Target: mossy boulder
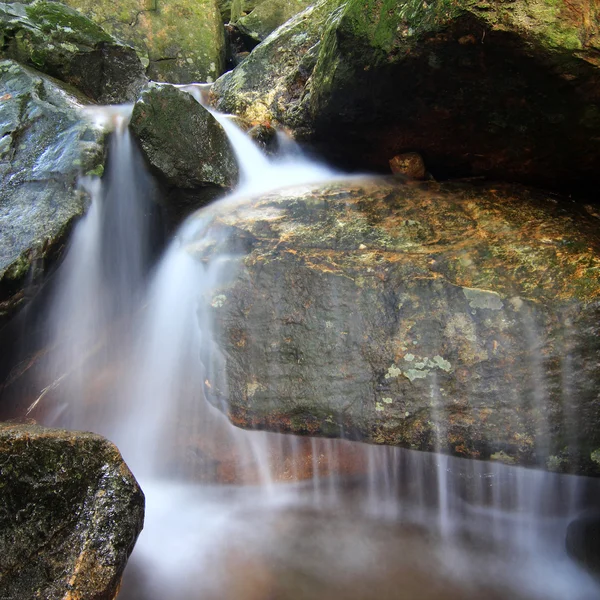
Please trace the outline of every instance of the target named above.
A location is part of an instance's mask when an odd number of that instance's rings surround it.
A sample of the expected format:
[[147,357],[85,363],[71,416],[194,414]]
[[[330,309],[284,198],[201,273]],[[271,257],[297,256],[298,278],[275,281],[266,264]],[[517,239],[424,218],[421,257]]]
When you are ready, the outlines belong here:
[[314,4],[314,0],[264,0],[248,14],[236,20],[237,27],[241,33],[252,40],[257,43],[262,41],[280,26],[291,18],[311,5]]
[[294,129],[302,124],[301,110],[303,90],[314,68],[318,55],[321,40],[328,22],[334,15],[341,0],[322,0],[292,18],[278,29],[276,36],[272,36],[256,47],[253,51],[240,65],[217,80],[211,91],[212,101],[220,111],[241,116],[252,124],[279,123]]
[[92,171],[102,164],[104,157],[104,134],[86,121],[82,113],[84,97],[48,77],[8,60],[0,61],[0,206],[0,322],[13,315],[42,281],[47,264],[55,259],[63,247],[72,224],[84,211],[85,199],[75,186],[78,176]]
[[0,5],[0,34],[3,40],[2,51],[4,55],[75,86],[91,98],[105,104],[134,101],[147,80],[144,73],[144,69],[134,49],[118,43],[100,27],[73,9],[55,2],[37,1],[30,4],[6,3]]
[[99,600],[112,600],[116,595],[125,565],[143,525],[144,513],[144,496],[116,447],[105,439],[95,434],[47,429],[32,425],[18,425],[3,423],[0,427],[0,577],[0,593],[3,598],[14,600],[37,598],[60,600],[67,598],[93,598]]
[[231,187],[236,183],[238,175],[237,163],[224,130],[211,114],[189,94],[171,85],[161,84],[150,84],[143,92],[134,107],[130,126],[150,164],[169,184],[186,189],[206,186]]
[[600,185],[600,117],[600,29],[598,4],[584,0],[516,0],[511,2],[474,0],[387,0],[383,2],[350,0],[337,10],[330,10],[325,23],[318,11],[308,12],[306,29],[320,32],[310,49],[311,61],[300,51],[295,57],[287,52],[289,30],[284,28],[263,47],[256,48],[254,61],[246,61],[214,86],[218,106],[246,117],[278,122],[294,130],[297,137],[310,140],[342,165],[387,171],[389,158],[405,152],[418,151],[435,177],[482,176],[519,181],[572,192],[590,193]]
[[177,83],[212,82],[223,72],[225,61],[225,42],[222,21],[216,0],[172,0],[165,2],[157,0],[60,0],[90,18],[116,38],[135,47],[147,66],[147,73],[151,80]]
[[600,467],[589,458],[600,442],[600,242],[598,218],[575,206],[566,207],[550,195],[519,186],[418,183],[407,184],[391,179],[356,180],[272,193],[234,207],[211,207],[201,214],[210,227],[188,245],[199,260],[210,262],[216,254],[234,256],[225,265],[220,285],[204,292],[200,304],[215,322],[214,338],[222,352],[208,348],[202,364],[220,359],[208,372],[205,391],[217,407],[227,406],[230,419],[238,426],[309,435],[335,436],[478,458],[600,475]]

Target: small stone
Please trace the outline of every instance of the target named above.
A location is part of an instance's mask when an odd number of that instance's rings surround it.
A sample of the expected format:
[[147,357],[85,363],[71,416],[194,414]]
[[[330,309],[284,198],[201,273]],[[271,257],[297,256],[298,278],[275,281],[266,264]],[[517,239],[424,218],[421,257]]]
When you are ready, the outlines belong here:
[[414,152],[410,152],[394,156],[389,162],[392,173],[397,174],[401,174],[411,179],[420,180],[424,180],[426,176],[426,169],[423,159],[420,154]]

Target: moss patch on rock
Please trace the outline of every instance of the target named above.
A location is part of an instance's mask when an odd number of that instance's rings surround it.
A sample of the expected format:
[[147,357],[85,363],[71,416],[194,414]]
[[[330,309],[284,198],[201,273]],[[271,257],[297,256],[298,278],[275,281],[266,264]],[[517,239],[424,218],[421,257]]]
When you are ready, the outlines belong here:
[[120,0],[116,3],[108,0],[62,0],[67,4],[87,16],[116,38],[135,47],[146,64],[148,77],[156,81],[177,83],[212,82],[223,72],[225,64],[225,41],[221,18],[216,0],[177,0],[166,2],[159,0]]
[[0,6],[0,29],[3,39],[3,54],[7,56],[58,78],[77,87],[91,98],[104,103],[134,101],[146,81],[142,65],[132,48],[118,43],[100,27],[86,17],[74,10],[59,3],[37,0],[30,4],[8,3]]

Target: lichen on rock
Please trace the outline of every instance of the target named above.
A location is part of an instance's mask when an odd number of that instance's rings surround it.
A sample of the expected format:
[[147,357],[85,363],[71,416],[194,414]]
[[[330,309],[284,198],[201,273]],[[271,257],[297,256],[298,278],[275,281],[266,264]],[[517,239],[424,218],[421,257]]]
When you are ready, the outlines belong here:
[[[600,473],[590,454],[600,443],[599,369],[596,358],[600,307],[600,245],[595,218],[556,202],[553,196],[514,185],[403,183],[393,179],[355,180],[271,193],[236,207],[208,209],[215,231],[226,230],[231,237],[218,248],[191,244],[189,251],[205,261],[218,251],[239,256],[229,263],[227,280],[207,294],[227,367],[218,369],[226,381],[211,387],[216,407],[229,401],[229,418],[237,425],[308,435],[341,436],[376,443],[447,452],[466,457],[499,460],[571,472]],[[566,402],[558,381],[570,388],[570,400]]]

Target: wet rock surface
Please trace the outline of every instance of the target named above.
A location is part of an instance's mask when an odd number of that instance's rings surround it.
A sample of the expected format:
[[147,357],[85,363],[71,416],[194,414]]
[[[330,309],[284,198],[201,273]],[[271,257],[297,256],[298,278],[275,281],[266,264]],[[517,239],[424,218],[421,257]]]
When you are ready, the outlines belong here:
[[206,308],[217,323],[216,338],[224,353],[226,380],[220,379],[217,371],[205,390],[218,407],[228,400],[230,419],[237,425],[310,435],[357,438],[374,443],[453,453],[461,456],[535,465],[553,470],[599,473],[592,456],[599,444],[598,354],[600,295],[598,219],[547,194],[516,186],[418,183],[402,184],[392,178],[341,183],[269,194],[246,205],[214,213],[213,231],[230,234],[230,243],[202,240],[190,248],[202,261],[222,252],[240,255],[237,275],[231,260],[224,283],[206,295]]
[[142,528],[144,515],[144,496],[115,446],[96,434],[47,429],[31,425],[19,425],[3,423],[0,427],[0,471],[1,475],[0,502],[3,509],[0,513],[0,595],[8,600],[39,598],[62,600],[66,598],[93,598],[99,600],[112,600],[116,595],[127,559]]
[[340,7],[335,1],[320,3],[289,22],[233,71],[219,80],[213,91],[218,107],[258,122],[275,121],[293,129],[297,138],[311,141],[331,159],[346,166],[387,171],[389,157],[406,152],[419,152],[435,178],[484,175],[493,178],[523,182],[573,193],[591,193],[598,187],[600,156],[598,149],[600,81],[598,57],[600,29],[597,5],[586,0],[547,2],[540,0],[518,0],[514,2],[442,1],[431,3],[392,0],[382,3],[353,0]]
[[134,101],[147,81],[143,67],[134,49],[119,43],[96,24],[73,9],[56,2],[37,1],[29,4],[19,3],[3,3],[0,7],[0,30],[4,55],[75,86],[91,98],[104,104],[130,102]]
[[223,72],[225,59],[225,43],[221,18],[216,0],[178,0],[166,2],[159,0],[120,0],[116,2],[108,0],[64,0],[63,2],[87,16],[116,38],[135,47],[147,66],[147,75],[151,80],[176,83],[213,81]]
[[83,120],[82,110],[85,99],[56,81],[11,61],[0,61],[0,82],[2,93],[0,97],[0,321],[10,316],[24,303],[26,294],[32,294],[41,281],[46,265],[58,255],[74,222],[84,211],[85,199],[75,186],[78,174],[90,172],[102,166],[104,147],[104,134]]
[[170,85],[150,84],[143,92],[134,108],[130,126],[149,162],[168,182],[180,188],[190,188],[206,186],[231,187],[237,182],[238,170],[231,146],[223,129],[210,113],[189,94]]

